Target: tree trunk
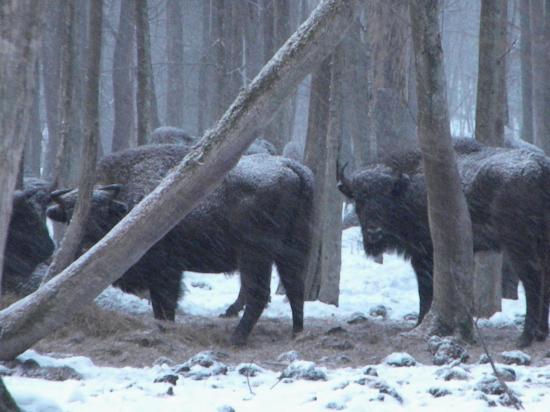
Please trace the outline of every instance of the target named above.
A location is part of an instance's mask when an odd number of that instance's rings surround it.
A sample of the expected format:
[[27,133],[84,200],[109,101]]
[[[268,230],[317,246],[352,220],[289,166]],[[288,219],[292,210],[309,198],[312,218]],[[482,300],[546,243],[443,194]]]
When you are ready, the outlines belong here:
[[60,122],[58,128],[59,132],[57,146],[57,151],[54,163],[52,178],[52,185],[54,188],[68,183],[62,173],[62,168],[64,163],[69,161],[68,157],[67,144],[71,127],[70,121],[73,95],[73,78],[72,68],[75,60],[73,28],[75,17],[75,5],[73,0],[66,0],[64,15],[65,19],[61,28],[61,35],[60,39],[61,53],[60,84],[60,97],[59,118]]
[[211,11],[212,9],[210,1],[203,1],[202,20],[202,42],[198,90],[199,103],[198,114],[198,129],[200,136],[209,127],[212,114],[212,105],[210,97],[212,93],[209,86],[213,80],[213,56],[211,44],[212,20]]
[[145,252],[181,220],[205,196],[213,191],[231,169],[254,138],[253,134],[258,126],[267,122],[287,96],[311,70],[327,57],[344,36],[363,1],[359,0],[324,0],[295,34],[287,42],[261,72],[251,85],[238,96],[216,127],[203,136],[200,144],[177,166],[173,169],[152,193],[130,211],[128,215],[105,237],[60,274],[37,291],[0,312],[0,323],[2,327],[0,338],[0,359],[11,359],[48,334],[55,330],[94,299],[98,294],[141,258]]
[[333,56],[326,59],[312,77],[308,121],[308,128],[304,162],[313,172],[315,178],[313,223],[312,228],[313,232],[310,255],[305,280],[305,300],[320,300],[326,303],[338,305],[340,265],[341,261],[341,231],[342,199],[334,183],[336,179],[336,163],[341,136],[342,120],[342,81],[343,47],[338,47]]
[[59,100],[61,56],[61,43],[60,38],[64,20],[65,7],[62,7],[64,3],[58,0],[53,0],[45,10],[46,15],[43,27],[42,26],[44,40],[42,44],[41,56],[43,85],[48,137],[43,168],[43,177],[49,179],[52,177],[59,136]]
[[521,137],[529,143],[534,143],[533,116],[533,83],[532,60],[531,27],[530,0],[520,0],[520,19],[521,35],[520,39],[521,59],[521,79],[522,101],[522,122]]
[[183,28],[183,18],[182,5],[179,0],[168,0],[166,7],[167,18],[166,33],[167,37],[166,46],[167,75],[166,96],[166,124],[178,127],[183,127],[184,123],[183,115],[184,113],[184,51]]
[[259,72],[264,62],[262,50],[261,38],[258,32],[258,27],[260,27],[260,8],[257,2],[245,2],[244,6],[245,20],[244,25],[245,47],[245,56],[246,84],[249,84],[252,80]]
[[[32,100],[36,85],[36,51],[38,44],[38,28],[41,15],[41,6],[39,0],[11,0],[3,3],[0,15],[0,39],[2,46],[0,50],[0,137],[0,183],[3,193],[0,197],[0,284],[1,286],[5,243],[12,210],[13,193],[19,171],[21,157],[25,141],[25,137],[28,133],[32,109]],[[0,285],[0,297],[2,293]]]
[[[276,1],[264,0],[264,12],[263,16],[264,32],[264,55],[265,61],[271,58],[276,50],[284,43],[291,33],[290,24],[290,7],[289,0],[280,0]],[[288,100],[281,107],[270,124],[264,130],[263,137],[274,145],[278,153],[281,153],[286,143],[291,139],[295,105],[294,96],[290,96]]]
[[31,117],[28,135],[26,136],[24,163],[24,176],[40,177],[41,160],[42,152],[42,136],[39,105],[40,99],[40,84],[39,66],[37,61],[35,69],[35,82],[36,86],[33,91]]
[[541,83],[542,89],[538,109],[537,108],[540,134],[539,140],[542,148],[548,156],[550,153],[550,0],[545,0],[544,5],[545,12],[544,17],[543,34],[542,43],[540,48],[542,64],[542,73],[540,73]]
[[369,105],[370,113],[369,117],[371,138],[376,142],[377,158],[383,157],[397,150],[413,149],[417,147],[414,121],[409,112],[405,99],[407,95],[406,81],[407,73],[407,56],[408,0],[392,0],[383,2],[370,2],[368,9],[368,31],[369,35],[372,67],[372,100]]
[[135,10],[133,0],[121,0],[119,21],[113,58],[112,81],[114,105],[114,123],[112,141],[112,151],[115,152],[130,147],[131,138],[134,129],[135,115],[133,96],[133,55],[132,50],[134,50],[133,44],[135,31],[134,22]]
[[531,0],[532,46],[533,76],[533,82],[534,92],[533,96],[534,108],[534,122],[535,144],[545,151],[546,155],[550,155],[550,151],[545,148],[545,141],[547,138],[544,133],[544,113],[545,109],[544,92],[544,74],[546,69],[544,37],[544,22],[545,18],[544,7],[544,0]]
[[140,145],[146,144],[150,131],[160,125],[156,103],[151,57],[149,28],[148,15],[148,4],[147,0],[135,0],[136,37],[137,51],[137,92],[136,96],[137,116],[137,144]]
[[91,206],[92,193],[95,180],[95,167],[98,155],[99,127],[99,82],[101,62],[102,26],[102,2],[98,1],[91,4],[89,20],[89,34],[88,38],[89,44],[87,71],[86,94],[85,138],[82,155],[83,163],[80,174],[78,198],[73,217],[43,281],[45,283],[57,274],[64,270],[74,260],[77,255],[82,237],[84,233],[84,225],[87,220]]
[[211,101],[213,108],[213,117],[211,123],[218,122],[226,109],[224,105],[223,96],[225,77],[226,50],[223,37],[224,33],[224,0],[213,0],[213,5],[211,10],[212,16],[212,26],[211,39],[213,47],[213,58],[215,70],[214,79],[214,86],[211,97]]
[[368,65],[369,59],[367,45],[362,39],[362,25],[359,19],[352,26],[344,42],[345,52],[345,65],[344,80],[345,94],[352,104],[344,105],[344,113],[345,119],[343,132],[344,136],[349,136],[352,156],[355,170],[363,168],[369,160],[369,149],[370,147],[368,139],[369,92],[368,77]]
[[430,229],[434,250],[434,270],[433,274],[434,292],[432,307],[424,322],[428,321],[430,332],[440,335],[448,335],[458,329],[463,338],[471,339],[473,325],[471,316],[473,296],[472,284],[473,264],[473,246],[470,217],[456,163],[455,155],[452,145],[446,98],[446,90],[442,48],[438,21],[439,15],[439,0],[412,0],[410,4],[410,8],[417,78],[418,118],[418,134],[424,165],[428,198],[428,212]]
[[[483,0],[481,4],[479,38],[479,56],[475,132],[476,139],[489,146],[504,146],[504,129],[506,109],[506,102],[504,97],[506,93],[505,81],[506,77],[506,45],[507,1]],[[474,289],[476,293],[474,299],[475,315],[479,317],[489,317],[501,310],[502,290],[502,253],[487,252],[475,254]]]

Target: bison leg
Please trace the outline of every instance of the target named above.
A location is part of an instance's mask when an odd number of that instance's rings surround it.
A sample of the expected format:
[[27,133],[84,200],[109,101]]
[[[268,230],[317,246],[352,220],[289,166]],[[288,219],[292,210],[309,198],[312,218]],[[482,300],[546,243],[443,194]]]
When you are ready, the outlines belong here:
[[163,272],[162,276],[158,276],[150,280],[149,289],[152,306],[155,319],[173,321],[175,321],[175,314],[180,294],[181,272],[179,271],[171,270]]
[[531,253],[527,253],[527,248],[521,253],[510,251],[509,256],[514,269],[519,276],[525,290],[526,300],[526,312],[523,330],[517,344],[521,348],[529,346],[533,341],[537,335],[537,331],[544,308],[544,298],[542,276],[541,270],[539,270],[535,267],[536,257]]
[[227,309],[224,314],[220,315],[220,317],[228,318],[230,317],[234,317],[238,316],[239,312],[244,308],[246,301],[246,296],[245,291],[242,285],[241,285],[238,296],[234,303],[230,305]]
[[420,324],[429,310],[430,310],[433,298],[433,278],[432,273],[433,267],[432,262],[427,259],[412,258],[411,263],[416,275],[418,287],[419,299],[419,313],[416,327]]
[[241,286],[244,290],[246,306],[243,315],[238,325],[231,338],[231,344],[241,346],[245,344],[250,333],[260,316],[268,302],[270,294],[270,287],[271,269],[272,261],[264,256],[259,256],[247,255],[240,260],[239,268],[241,276]]
[[277,261],[277,268],[288,299],[291,307],[293,322],[293,333],[296,334],[303,331],[304,290],[303,270],[305,265],[301,262],[294,262],[291,260],[281,260],[283,259]]

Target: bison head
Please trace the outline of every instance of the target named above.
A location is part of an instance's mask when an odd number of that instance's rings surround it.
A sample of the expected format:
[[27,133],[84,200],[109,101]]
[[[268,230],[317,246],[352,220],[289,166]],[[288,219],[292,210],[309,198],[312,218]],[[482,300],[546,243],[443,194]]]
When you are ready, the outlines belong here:
[[[113,227],[127,214],[128,208],[125,203],[115,199],[122,186],[114,184],[107,186],[99,187],[93,191],[90,215],[85,226],[84,242],[84,247],[88,247],[100,240]],[[47,208],[47,216],[54,221],[65,223],[69,223],[72,217],[78,196],[78,190],[66,189],[51,192],[51,198],[54,204]]]
[[375,165],[355,173],[352,178],[345,177],[345,168],[338,169],[338,187],[345,196],[354,201],[358,218],[362,229],[365,248],[368,254],[376,255],[387,249],[388,244],[394,243],[389,239],[394,231],[395,227],[403,217],[401,212],[404,204],[404,200],[411,180],[408,175],[397,172],[385,165]]

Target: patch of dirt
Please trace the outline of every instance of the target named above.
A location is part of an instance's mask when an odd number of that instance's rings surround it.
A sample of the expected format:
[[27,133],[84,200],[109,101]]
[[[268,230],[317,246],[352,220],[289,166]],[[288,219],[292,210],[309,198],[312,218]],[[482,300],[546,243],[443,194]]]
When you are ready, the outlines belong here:
[[[182,363],[198,352],[209,350],[225,353],[229,357],[223,362],[231,364],[250,362],[275,370],[284,368],[287,364],[276,360],[283,352],[294,351],[299,353],[300,359],[309,360],[330,368],[347,367],[360,367],[381,362],[391,352],[406,352],[413,356],[419,363],[432,365],[432,357],[428,350],[427,340],[416,333],[409,333],[414,323],[370,319],[354,324],[335,319],[305,319],[305,330],[299,337],[291,338],[291,319],[271,319],[261,318],[250,336],[248,346],[241,348],[232,347],[228,339],[238,322],[237,318],[228,319],[179,315],[177,323],[155,321],[150,315],[132,316],[109,311],[95,307],[78,316],[68,325],[37,344],[34,349],[40,352],[61,356],[83,355],[89,357],[97,365],[121,367],[126,366],[144,367],[153,365],[159,358],[167,358],[175,364]],[[514,343],[520,332],[518,327],[509,326],[505,328],[482,328],[484,336],[496,360],[502,351],[515,349]],[[550,357],[546,357],[550,349],[548,342],[537,342],[524,351],[530,355],[534,366],[550,365]],[[470,356],[469,363],[476,363],[483,352],[480,344],[464,345]]]

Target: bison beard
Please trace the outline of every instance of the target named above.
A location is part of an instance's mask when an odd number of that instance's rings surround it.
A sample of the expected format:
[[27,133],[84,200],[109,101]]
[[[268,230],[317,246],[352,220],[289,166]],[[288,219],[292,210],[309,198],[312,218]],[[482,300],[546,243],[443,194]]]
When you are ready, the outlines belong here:
[[[225,178],[221,186],[205,199],[119,279],[114,284],[127,292],[134,293],[149,290],[155,318],[173,321],[180,293],[181,272],[186,270],[207,273],[226,273],[239,270],[246,303],[244,313],[232,337],[233,344],[244,344],[269,299],[272,264],[276,264],[292,310],[294,333],[303,330],[304,282],[303,278],[310,241],[310,219],[312,204],[312,174],[307,168],[291,160],[274,156],[261,154],[243,157],[239,163]],[[124,185],[112,185],[94,191],[92,214],[86,226],[83,248],[94,244],[125,216],[127,209],[132,207],[153,188],[167,171],[183,158],[188,149],[181,145],[158,145],[140,147],[108,156],[98,165],[98,183],[122,182]],[[54,220],[67,222],[70,218],[76,198],[76,191],[52,193],[56,205],[48,209],[48,216]]]
[[[475,251],[499,250],[504,252],[523,284],[526,294],[526,316],[523,331],[518,343],[522,347],[530,344],[534,339],[543,340],[548,336],[548,321],[550,297],[549,249],[550,245],[550,160],[541,154],[522,150],[489,148],[470,139],[456,141],[457,162],[472,221]],[[342,170],[339,174],[339,187],[343,193],[354,200],[362,231],[365,251],[369,255],[375,255],[383,251],[396,251],[410,258],[418,281],[420,301],[419,323],[430,308],[432,299],[433,250],[428,223],[426,187],[419,152],[410,152],[394,156],[383,163],[371,166],[354,174],[351,180],[345,178]]]

